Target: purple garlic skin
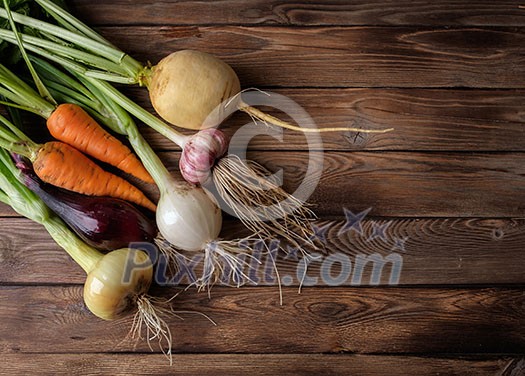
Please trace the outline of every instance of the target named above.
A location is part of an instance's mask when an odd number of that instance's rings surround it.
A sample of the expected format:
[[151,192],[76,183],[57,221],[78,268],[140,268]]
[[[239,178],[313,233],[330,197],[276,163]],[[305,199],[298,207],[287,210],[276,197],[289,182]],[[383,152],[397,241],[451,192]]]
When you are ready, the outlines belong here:
[[189,138],[184,147],[179,163],[179,168],[184,179],[191,184],[203,184],[211,177],[211,170],[217,159],[223,156],[227,152],[229,140],[223,132],[217,129],[204,129]]

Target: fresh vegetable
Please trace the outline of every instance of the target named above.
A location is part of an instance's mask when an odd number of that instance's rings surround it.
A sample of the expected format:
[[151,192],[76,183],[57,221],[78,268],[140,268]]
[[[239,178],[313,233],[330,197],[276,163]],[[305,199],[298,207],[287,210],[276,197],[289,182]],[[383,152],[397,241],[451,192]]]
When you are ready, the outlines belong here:
[[[226,138],[218,131],[214,132],[215,136],[210,138],[210,133],[200,133],[191,138],[183,135],[124,97],[110,85],[100,79],[127,83],[134,82],[132,76],[138,74],[143,78],[149,75],[148,70],[122,52],[116,49],[108,42],[59,7],[46,0],[37,0],[52,16],[56,16],[62,27],[39,21],[23,15],[13,13],[14,20],[42,33],[37,37],[26,34],[17,39],[17,34],[10,30],[0,30],[0,36],[12,43],[16,43],[63,66],[78,75],[79,79],[90,82],[102,96],[107,96],[131,113],[162,134],[169,138],[183,149],[183,156],[180,161],[180,167],[185,179],[191,183],[210,184],[203,179],[211,177],[215,188],[207,186],[219,194],[221,200],[225,202],[234,214],[242,220],[253,232],[265,237],[280,235],[297,245],[307,242],[312,232],[310,224],[313,214],[304,204],[287,193],[277,184],[264,178],[271,174],[261,166],[251,162],[245,162],[235,156],[227,156],[216,160],[227,147]],[[192,101],[206,93],[186,92]],[[48,39],[43,34],[62,38],[72,43],[60,43],[56,38]],[[200,61],[210,62],[215,60],[200,54]],[[59,91],[64,89],[60,82],[55,82],[55,88]],[[0,16],[10,17],[8,12],[0,10]],[[204,76],[195,80],[190,86],[204,80]]]
[[[263,166],[245,162],[235,156],[223,158],[214,166],[213,159],[221,154],[221,150],[227,150],[226,139],[217,130],[217,137],[210,137],[209,133],[202,133],[193,138],[182,135],[123,96],[110,85],[93,77],[115,76],[108,65],[100,64],[100,59],[91,59],[86,54],[81,58],[70,60],[64,57],[75,50],[63,44],[55,51],[47,39],[39,45],[28,43],[35,40],[30,36],[24,35],[21,45],[30,50],[62,65],[76,75],[78,79],[94,93],[96,98],[108,102],[106,98],[112,100],[110,106],[121,106],[184,148],[185,144],[197,146],[188,148],[188,153],[182,160],[186,180],[192,181],[187,171],[193,169],[197,173],[192,175],[210,176],[209,171],[213,165],[212,177],[222,200],[226,202],[237,216],[255,233],[264,238],[282,236],[298,246],[308,241],[312,231],[309,220],[314,215],[310,210],[304,207],[302,202],[292,197],[276,184],[265,179]],[[198,226],[191,226],[189,231],[183,226],[178,226],[180,215],[174,215],[171,207],[164,216],[160,206],[167,207],[173,205],[172,194],[187,196],[186,192],[162,188],[173,184],[161,182],[166,178],[154,176],[144,157],[140,155],[141,141],[135,138],[135,130],[125,126],[120,132],[126,133],[135,150],[159,186],[161,193],[157,215],[158,226],[164,237],[176,246],[186,250],[205,250],[205,256],[233,250],[230,244],[215,242],[220,226],[207,226],[204,231]],[[104,66],[103,70],[96,72],[87,72],[79,61],[96,61],[100,67]],[[182,241],[182,247],[173,242],[182,239],[185,233],[195,232],[198,228],[196,239],[202,239],[189,244]],[[52,88],[61,91],[64,96],[71,95],[71,86],[66,89],[60,84],[69,81],[59,78]],[[60,29],[64,31],[63,35],[80,34],[45,24],[46,34],[52,34]],[[198,140],[214,139],[218,140],[218,149],[212,150],[212,143],[198,142]],[[77,31],[86,35],[90,32],[85,27],[83,31],[71,24],[66,27]],[[201,215],[219,214],[218,209],[211,212],[209,206]],[[125,55],[120,56],[111,66],[127,59]],[[201,162],[207,160],[213,162],[206,168]],[[181,231],[174,236],[167,228]],[[184,164],[189,165],[188,161],[198,162],[184,169]],[[110,47],[109,43],[105,46],[98,45],[103,50]],[[17,21],[28,19],[18,15]],[[61,56],[59,50],[69,52]],[[49,54],[48,47],[55,52]],[[80,92],[73,87],[73,92]],[[16,36],[11,42],[16,42]]]
[[27,159],[15,154],[13,157],[21,173],[22,182],[32,191],[52,210],[85,242],[96,249],[107,251],[128,247],[130,243],[153,242],[157,234],[157,230],[152,220],[134,206],[126,201],[107,197],[98,197],[88,196],[57,188],[40,180]]
[[45,182],[61,188],[88,195],[109,196],[130,201],[154,211],[156,207],[140,190],[125,180],[104,170],[76,149],[66,144],[56,141],[48,142],[42,145],[36,144],[4,117],[0,115],[0,146],[14,153],[20,154],[28,158],[32,162],[36,175]]
[[36,174],[44,181],[59,187],[83,194],[97,196],[107,196],[124,199],[142,206],[152,211],[156,211],[156,206],[137,188],[125,180],[115,175],[104,170],[76,149],[64,143],[55,141],[51,141],[46,143],[39,148],[37,157],[32,160]]
[[130,149],[119,140],[106,131],[85,111],[78,105],[69,103],[65,103],[57,106],[51,115],[47,120],[46,124],[52,136],[58,140],[73,146],[77,149],[99,160],[112,165],[123,171],[127,172],[140,179],[149,183],[153,183],[153,180],[140,161]]
[[[219,266],[227,261],[232,265],[245,265],[243,260],[232,256],[251,251],[245,247],[241,248],[239,240],[218,240],[222,224],[222,214],[215,200],[202,189],[189,184],[176,181],[171,175],[139,132],[137,126],[127,112],[88,81],[77,80],[72,76],[65,73],[38,58],[31,57],[39,74],[55,97],[66,101],[75,100],[86,105],[89,109],[101,122],[117,133],[125,135],[159,188],[160,198],[156,213],[156,218],[160,236],[155,237],[155,244],[172,265],[178,250],[190,252],[203,251],[206,264],[212,265],[216,273],[208,273],[205,278],[201,278],[194,283],[202,287],[213,283],[218,276],[217,273],[225,268]],[[66,87],[58,83],[70,85]]]
[[152,281],[153,271],[153,263],[148,254],[138,249],[123,248],[112,251],[105,255],[85,243],[72,233],[62,221],[48,209],[46,205],[32,192],[18,180],[19,172],[8,154],[4,149],[0,149],[0,200],[9,205],[20,214],[43,225],[56,242],[78,263],[87,274],[83,295],[85,304],[94,315],[105,320],[112,320],[122,317],[135,310],[135,319],[131,333],[136,333],[143,325],[147,328],[148,340],[155,339],[164,340],[168,348],[167,353],[171,355],[171,335],[169,327],[159,315],[167,311],[166,308],[156,307],[153,303],[158,301],[147,294]]
[[[139,84],[148,87],[152,104],[163,119],[177,126],[190,129],[201,129],[218,126],[224,119],[227,105],[234,107],[264,122],[287,128],[304,132],[336,131],[385,132],[390,130],[367,130],[351,128],[325,128],[321,130],[305,128],[293,125],[270,116],[244,103],[241,96],[239,79],[231,67],[216,57],[203,52],[188,50],[174,52],[161,60],[157,66],[145,66],[117,48],[51,0],[34,0],[55,19],[59,26],[37,20],[14,12],[13,19],[18,22],[41,32],[65,40],[68,44],[38,36],[24,35],[22,39],[29,50],[39,53],[50,59],[63,64],[80,63],[86,75],[118,83]],[[0,30],[0,36],[6,40],[13,42],[15,38],[9,31]],[[8,18],[8,13],[0,8],[0,17]]]
[[4,66],[0,64],[0,94],[5,97],[18,107],[34,113],[47,119],[46,124],[50,132],[56,139],[68,144],[85,153],[99,160],[114,166],[148,183],[153,183],[152,179],[142,164],[127,146],[102,128],[92,117],[77,104],[65,104],[57,105],[47,93],[48,99],[45,99],[31,87],[25,83],[14,73]]
[[227,110],[225,106],[229,99],[237,95],[241,89],[239,80],[232,68],[221,60],[209,54],[203,52],[190,50],[182,50],[173,53],[161,60],[156,66],[143,70],[143,76],[136,80],[148,88],[152,105],[158,114],[165,120],[180,127],[197,130],[205,128],[215,127],[221,123]]

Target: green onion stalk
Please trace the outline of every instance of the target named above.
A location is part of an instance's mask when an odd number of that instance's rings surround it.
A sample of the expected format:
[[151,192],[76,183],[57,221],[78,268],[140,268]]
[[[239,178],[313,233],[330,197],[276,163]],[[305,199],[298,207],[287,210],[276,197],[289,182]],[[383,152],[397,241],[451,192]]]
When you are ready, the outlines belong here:
[[[47,12],[57,19],[58,25],[52,24],[13,12],[11,17],[17,22],[38,31],[41,35],[20,34],[19,38],[24,47],[28,50],[58,64],[80,76],[94,86],[98,92],[109,98],[137,118],[184,149],[178,164],[184,178],[191,184],[199,184],[216,193],[219,201],[226,204],[223,208],[240,219],[247,228],[264,239],[280,237],[297,247],[307,256],[304,246],[313,246],[311,222],[316,216],[302,201],[287,193],[278,184],[266,177],[272,175],[264,167],[252,161],[242,160],[234,154],[225,154],[228,148],[228,139],[219,129],[204,129],[191,136],[183,135],[133,102],[107,82],[128,83],[148,83],[148,77],[155,73],[155,69],[143,66],[126,54],[119,50],[68,13],[48,0],[36,0]],[[17,43],[17,34],[11,30],[0,29],[0,38],[11,43]],[[0,8],[0,17],[9,17],[9,12]],[[225,101],[231,102],[231,98],[226,95]],[[185,96],[195,98],[186,92]],[[52,40],[46,37],[52,35]]]
[[[364,130],[352,128],[326,128],[322,130],[298,127],[257,110],[242,101],[239,80],[232,68],[217,58],[203,52],[186,50],[175,52],[162,59],[157,66],[144,65],[116,47],[89,27],[51,0],[35,0],[47,14],[51,16],[58,25],[45,22],[17,13],[13,13],[14,20],[38,31],[49,38],[27,36],[25,42],[42,47],[51,55],[58,56],[73,61],[82,62],[87,75],[116,83],[137,84],[148,87],[153,105],[161,117],[172,124],[189,129],[199,129],[218,126],[224,119],[223,113],[235,111],[225,107],[231,105],[255,118],[277,126],[303,132],[337,131],[384,132],[389,130]],[[0,17],[9,18],[6,10],[0,9]],[[7,0],[4,0],[4,5],[7,9]],[[2,35],[7,38],[12,37],[7,34]]]
[[[178,262],[186,257],[183,253],[203,252],[203,275],[195,281],[191,281],[200,288],[208,287],[220,278],[232,280],[238,285],[245,283],[249,278],[247,273],[241,271],[250,265],[243,260],[253,258],[250,254],[251,248],[246,245],[248,239],[223,240],[218,238],[222,223],[222,214],[215,200],[203,189],[175,179],[167,169],[148,143],[144,139],[130,115],[88,79],[75,73],[69,74],[41,59],[31,55],[29,58],[42,81],[56,99],[63,103],[74,103],[80,105],[92,114],[94,118],[114,132],[126,136],[131,145],[159,188],[160,199],[157,205],[156,218],[159,234],[154,240],[172,272],[178,267]],[[230,273],[229,277],[223,273]]]
[[[222,240],[218,238],[222,225],[222,213],[213,197],[201,188],[174,179],[148,144],[143,138],[129,115],[115,103],[105,99],[103,93],[88,88],[41,59],[33,58],[43,77],[52,78],[48,84],[50,89],[54,89],[76,102],[89,107],[89,111],[118,133],[126,135],[144,166],[159,188],[160,196],[156,212],[156,220],[159,233],[155,241],[171,266],[175,266],[180,250],[191,252],[202,251],[205,255],[204,277],[194,282],[200,287],[208,287],[217,280],[224,270],[223,263],[236,268],[227,268],[232,274],[248,264],[242,257],[236,257],[245,254],[244,240]],[[11,101],[2,103],[40,114],[46,108],[44,104],[50,105],[27,85],[5,67],[0,73],[5,72],[5,76],[10,80],[0,80],[0,94],[5,96]],[[7,13],[10,19],[17,43],[35,82],[45,88],[46,96],[50,94],[33,65],[24,45],[16,34],[16,27],[8,9]]]
[[[85,304],[94,315],[105,320],[112,320],[121,318],[136,310],[131,333],[135,336],[140,336],[140,329],[143,325],[147,330],[147,340],[158,340],[163,352],[171,357],[171,349],[172,339],[169,327],[162,317],[169,312],[167,303],[148,295],[153,276],[153,264],[147,253],[139,249],[125,248],[119,249],[103,254],[85,243],[72,232],[59,217],[54,214],[35,194],[22,184],[20,174],[6,149],[0,148],[0,201],[10,206],[18,213],[42,225],[60,247],[64,249],[85,272],[87,276],[84,286],[83,297]],[[6,118],[0,116],[1,123],[14,127]]]

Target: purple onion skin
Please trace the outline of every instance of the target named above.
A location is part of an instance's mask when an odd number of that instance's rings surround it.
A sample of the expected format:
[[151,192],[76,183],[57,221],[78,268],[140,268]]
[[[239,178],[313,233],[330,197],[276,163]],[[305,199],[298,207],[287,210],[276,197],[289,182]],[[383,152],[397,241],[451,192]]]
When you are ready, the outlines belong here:
[[29,161],[23,157],[16,155],[12,156],[21,172],[24,184],[39,197],[52,210],[85,242],[95,248],[102,251],[109,251],[122,248],[129,247],[130,243],[143,242],[153,242],[158,232],[154,222],[132,204],[122,200],[108,197],[88,196],[61,189],[41,181],[35,173]]

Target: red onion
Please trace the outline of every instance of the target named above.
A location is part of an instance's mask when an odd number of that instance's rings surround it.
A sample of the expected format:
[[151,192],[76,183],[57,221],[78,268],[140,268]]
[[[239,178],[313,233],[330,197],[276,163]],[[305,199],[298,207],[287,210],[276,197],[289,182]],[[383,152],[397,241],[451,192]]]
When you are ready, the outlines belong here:
[[153,242],[158,232],[152,220],[130,203],[123,200],[108,197],[90,196],[83,195],[58,188],[43,182],[36,176],[29,161],[21,156],[13,155],[16,165],[22,173],[23,183],[44,201],[46,205],[58,215],[78,236],[88,244],[100,250],[108,251],[121,248],[129,247],[130,243],[143,242]]

